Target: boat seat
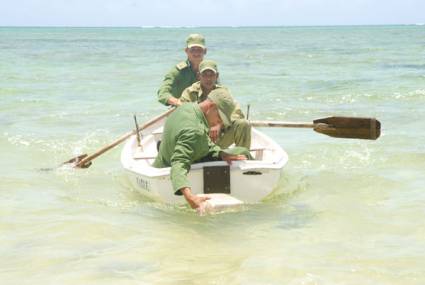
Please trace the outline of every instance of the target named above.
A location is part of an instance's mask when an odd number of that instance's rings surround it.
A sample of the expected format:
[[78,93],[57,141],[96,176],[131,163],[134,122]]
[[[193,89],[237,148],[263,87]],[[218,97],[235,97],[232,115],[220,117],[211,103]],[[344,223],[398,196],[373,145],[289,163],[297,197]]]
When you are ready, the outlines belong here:
[[147,153],[143,151],[143,148],[139,147],[133,152],[133,159],[137,160],[142,159],[155,159],[156,157],[156,155],[152,155],[152,153]]
[[255,160],[263,160],[264,152],[265,151],[270,150],[274,150],[270,148],[260,147],[256,147],[258,148],[251,148],[250,151],[251,153],[254,152],[253,156]]
[[256,153],[252,156],[254,156],[255,160],[262,160],[263,158],[264,150],[266,149],[262,148],[256,148],[254,149],[250,149],[251,152],[255,152]]
[[137,159],[135,160],[142,159],[154,159],[157,157],[155,156],[148,155],[141,153],[136,153],[133,155],[133,159]]

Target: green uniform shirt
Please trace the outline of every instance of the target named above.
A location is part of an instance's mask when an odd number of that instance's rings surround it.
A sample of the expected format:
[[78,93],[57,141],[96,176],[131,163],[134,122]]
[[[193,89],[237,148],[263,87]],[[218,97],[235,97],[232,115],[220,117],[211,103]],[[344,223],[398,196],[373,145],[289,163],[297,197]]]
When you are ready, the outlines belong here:
[[[199,103],[207,99],[207,97],[203,92],[201,86],[200,81],[194,83],[190,86],[185,89],[182,94],[180,98],[181,102],[195,102]],[[239,104],[235,100],[236,106],[236,107],[232,114],[231,119],[233,121],[237,119],[244,119],[244,116],[242,112]],[[216,85],[214,89],[221,88],[226,88],[226,87],[216,84]]]
[[214,144],[209,137],[209,127],[206,119],[198,104],[192,103],[187,103],[177,108],[167,119],[164,127],[163,134],[158,155],[155,160],[153,166],[158,168],[171,167],[170,175],[173,188],[177,195],[182,193],[176,192],[185,187],[191,187],[187,177],[191,164],[207,156],[218,158],[221,148]]
[[160,87],[157,93],[159,102],[165,105],[168,105],[167,101],[171,97],[180,98],[181,95],[184,89],[190,86],[197,81],[196,74],[192,69],[189,60],[184,61],[186,62],[181,62],[175,66],[166,74]]

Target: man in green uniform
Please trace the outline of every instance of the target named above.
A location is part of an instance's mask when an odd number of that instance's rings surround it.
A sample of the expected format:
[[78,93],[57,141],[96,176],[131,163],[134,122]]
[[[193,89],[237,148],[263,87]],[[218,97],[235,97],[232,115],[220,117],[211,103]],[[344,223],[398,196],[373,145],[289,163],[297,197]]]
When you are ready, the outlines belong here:
[[[236,105],[231,117],[231,125],[223,130],[220,136],[220,130],[216,128],[210,128],[210,138],[218,145],[223,148],[226,148],[235,143],[236,146],[241,146],[249,149],[251,142],[251,127],[249,123],[245,118],[240,108],[239,104],[235,101]],[[217,82],[219,75],[217,64],[211,60],[204,60],[199,64],[200,81],[194,83],[189,87],[184,90],[180,98],[180,102],[203,102],[211,91],[217,89],[227,89],[223,86],[217,84]]]
[[173,188],[176,195],[183,195],[192,208],[197,208],[208,198],[196,196],[192,194],[189,181],[187,177],[191,164],[203,160],[224,160],[229,162],[233,160],[243,160],[250,157],[249,150],[241,147],[224,151],[210,140],[209,135],[209,128],[223,124],[226,126],[230,126],[231,115],[235,107],[235,103],[226,89],[222,88],[214,90],[209,94],[208,99],[199,104],[195,103],[190,103],[184,104],[176,109],[169,117],[164,126],[163,135],[158,155],[155,160],[153,166],[158,168],[171,167],[170,175]]
[[179,99],[184,89],[190,86],[197,81],[197,74],[199,69],[199,65],[207,51],[205,44],[205,40],[203,36],[199,34],[192,34],[187,38],[185,51],[187,55],[187,60],[179,63],[175,66],[166,74],[162,83],[157,93],[159,102],[165,105],[171,105],[178,106],[182,104]]

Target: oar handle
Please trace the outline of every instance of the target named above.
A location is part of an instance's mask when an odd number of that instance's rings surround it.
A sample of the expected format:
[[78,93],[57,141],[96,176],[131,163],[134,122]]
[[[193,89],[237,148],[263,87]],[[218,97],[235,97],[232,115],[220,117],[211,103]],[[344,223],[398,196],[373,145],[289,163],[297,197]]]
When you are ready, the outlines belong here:
[[315,128],[317,124],[312,123],[300,122],[294,122],[274,121],[264,121],[256,120],[253,120],[249,121],[250,125],[254,127],[283,127],[302,128]]
[[[117,145],[121,143],[133,135],[137,133],[137,132],[138,131],[134,130],[123,135],[119,138],[110,144],[100,149],[91,155],[88,156],[83,159],[76,164],[75,167],[83,167],[83,166],[99,156],[109,150],[113,148]],[[167,111],[161,114],[142,125],[138,126],[139,131],[140,133],[140,131],[149,127],[156,123],[160,120],[167,116],[175,110],[175,108],[172,108]]]

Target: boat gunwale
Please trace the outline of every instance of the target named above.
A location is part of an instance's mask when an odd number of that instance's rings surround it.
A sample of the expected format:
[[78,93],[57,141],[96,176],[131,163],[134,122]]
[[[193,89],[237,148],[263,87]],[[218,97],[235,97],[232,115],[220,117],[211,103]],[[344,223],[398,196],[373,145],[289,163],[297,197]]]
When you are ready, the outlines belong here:
[[[171,167],[159,168],[153,167],[149,161],[153,159],[152,157],[146,158],[135,159],[132,154],[137,143],[137,138],[135,134],[126,141],[121,153],[121,163],[124,169],[139,175],[142,175],[146,177],[154,177],[169,176]],[[276,156],[278,156],[276,160],[253,160],[233,161],[231,165],[230,164],[231,169],[240,169],[241,171],[252,170],[264,171],[268,169],[282,169],[289,159],[287,154],[283,148],[267,135],[253,127],[251,131],[257,136],[267,142],[267,150],[277,151]],[[162,134],[162,131],[157,131],[161,129],[166,118],[164,118],[155,124],[157,126],[146,130],[144,130],[149,132],[143,134],[143,138],[142,141],[148,142],[157,136]],[[195,163],[191,165],[191,170],[198,170],[210,166],[222,166],[229,165],[224,161],[211,161],[205,162]],[[145,162],[140,163],[140,160],[145,160]]]

